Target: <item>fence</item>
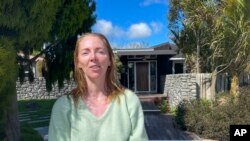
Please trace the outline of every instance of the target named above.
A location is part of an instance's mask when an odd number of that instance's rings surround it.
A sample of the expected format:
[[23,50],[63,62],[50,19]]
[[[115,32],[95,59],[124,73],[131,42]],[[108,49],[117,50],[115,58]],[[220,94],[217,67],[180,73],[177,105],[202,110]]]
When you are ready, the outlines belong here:
[[[226,74],[220,74],[217,76],[216,85],[216,91],[219,92],[224,92],[230,90],[230,79],[231,79],[229,75],[225,73]],[[243,73],[245,74],[240,75],[239,80],[239,86],[250,86],[250,74]]]

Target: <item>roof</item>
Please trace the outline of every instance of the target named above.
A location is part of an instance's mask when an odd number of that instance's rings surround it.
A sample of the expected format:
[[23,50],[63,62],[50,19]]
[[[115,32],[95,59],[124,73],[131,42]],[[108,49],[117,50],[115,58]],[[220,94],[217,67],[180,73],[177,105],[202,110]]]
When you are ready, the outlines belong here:
[[116,54],[121,56],[132,55],[176,55],[177,53],[177,47],[173,44],[168,43],[164,43],[162,44],[158,44],[160,45],[153,46],[149,48],[141,48],[119,49],[113,49],[114,53],[116,53]]

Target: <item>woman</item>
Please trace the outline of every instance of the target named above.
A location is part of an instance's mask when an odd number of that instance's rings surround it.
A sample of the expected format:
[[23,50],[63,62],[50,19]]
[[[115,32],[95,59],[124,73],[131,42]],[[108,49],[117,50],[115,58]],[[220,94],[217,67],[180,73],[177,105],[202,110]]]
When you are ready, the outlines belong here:
[[60,97],[53,106],[49,129],[49,141],[141,141],[148,140],[144,125],[144,118],[142,109],[138,97],[131,91],[122,87],[118,82],[116,75],[116,68],[114,55],[107,39],[102,35],[98,33],[86,33],[77,40],[74,56],[75,72],[75,78],[77,86],[70,94]]

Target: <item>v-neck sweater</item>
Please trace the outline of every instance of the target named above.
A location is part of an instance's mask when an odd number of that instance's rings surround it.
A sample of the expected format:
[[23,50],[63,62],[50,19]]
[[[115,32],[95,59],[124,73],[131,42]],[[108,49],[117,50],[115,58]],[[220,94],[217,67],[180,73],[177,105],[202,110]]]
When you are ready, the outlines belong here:
[[107,107],[105,111],[101,116],[97,117],[91,113],[85,104],[83,100],[79,100],[79,104],[75,106],[71,95],[66,95],[59,98],[55,103],[53,107],[50,121],[49,130],[49,136],[48,134],[49,141],[147,141],[148,139],[145,129],[144,122],[144,117],[142,108],[139,100],[137,96],[130,90],[126,89],[123,94],[119,94],[119,100],[112,100]]

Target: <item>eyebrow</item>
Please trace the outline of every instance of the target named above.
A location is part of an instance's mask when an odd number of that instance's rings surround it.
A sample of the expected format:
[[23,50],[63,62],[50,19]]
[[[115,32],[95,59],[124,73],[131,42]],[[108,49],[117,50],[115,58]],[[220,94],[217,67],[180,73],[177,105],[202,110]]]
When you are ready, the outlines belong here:
[[[89,51],[91,49],[89,48],[82,48],[78,51],[82,52],[80,51]],[[102,47],[99,47],[95,48],[95,50],[105,50],[107,49]]]
[[79,52],[83,51],[87,51],[91,49],[88,48],[83,48],[79,50]]

